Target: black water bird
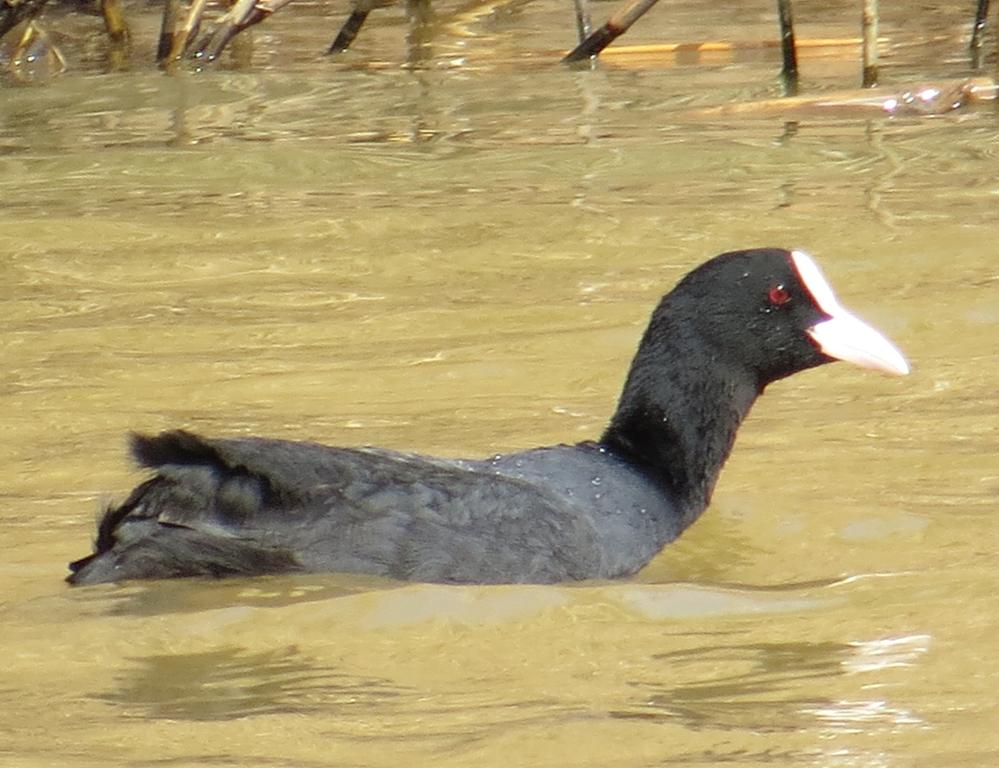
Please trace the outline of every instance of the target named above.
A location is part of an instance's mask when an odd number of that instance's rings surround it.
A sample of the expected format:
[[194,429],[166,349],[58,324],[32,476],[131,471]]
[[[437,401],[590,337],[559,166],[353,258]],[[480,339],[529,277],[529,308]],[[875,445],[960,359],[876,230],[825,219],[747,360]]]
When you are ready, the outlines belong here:
[[655,309],[629,371],[616,411],[599,441],[540,448],[481,460],[442,459],[372,448],[335,448],[313,443],[254,438],[212,439],[181,431],[132,438],[132,452],[140,464],[156,472],[101,519],[94,553],[71,564],[70,583],[84,585],[125,579],[249,575],[284,572],[354,572],[415,581],[455,583],[542,583],[627,576],[637,571],[703,513],[742,420],[769,382],[838,359],[898,376],[909,372],[904,357],[886,338],[843,308],[810,255],[770,247],[722,254],[688,273]]

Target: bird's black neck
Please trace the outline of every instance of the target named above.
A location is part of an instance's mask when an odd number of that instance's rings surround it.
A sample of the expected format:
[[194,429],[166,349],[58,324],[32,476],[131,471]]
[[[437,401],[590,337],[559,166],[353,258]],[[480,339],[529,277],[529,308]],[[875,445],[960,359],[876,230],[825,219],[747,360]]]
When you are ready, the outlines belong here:
[[737,430],[763,388],[755,376],[745,369],[725,367],[701,339],[691,336],[680,324],[671,322],[666,313],[657,310],[634,359],[616,411],[600,442],[612,451],[629,459],[665,485],[673,495],[685,527],[694,522],[708,504],[719,473],[732,448]]

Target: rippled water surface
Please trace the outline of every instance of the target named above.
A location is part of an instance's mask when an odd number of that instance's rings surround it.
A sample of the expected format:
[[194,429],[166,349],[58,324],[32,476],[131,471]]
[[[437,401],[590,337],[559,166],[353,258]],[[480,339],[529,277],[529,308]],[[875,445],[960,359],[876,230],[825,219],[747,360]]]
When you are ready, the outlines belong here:
[[[421,66],[409,66],[402,9],[377,10],[354,50],[335,63],[321,57],[343,9],[293,4],[259,28],[247,62],[165,76],[149,65],[157,11],[134,6],[138,42],[130,71],[106,74],[95,19],[52,8],[45,21],[63,49],[70,71],[28,86],[0,88],[0,319],[2,334],[0,473],[2,648],[0,763],[13,766],[776,765],[803,766],[984,766],[999,763],[997,560],[999,284],[996,208],[999,197],[999,125],[989,103],[921,119],[806,108],[790,117],[772,106],[709,112],[779,96],[773,49],[687,63],[607,61],[598,71],[567,71],[554,64],[573,36],[562,2],[438,8],[447,16]],[[685,271],[718,251],[749,245],[800,246],[815,253],[846,303],[891,335],[911,358],[915,373],[897,381],[843,366],[827,366],[774,385],[752,412],[705,517],[633,580],[550,587],[440,587],[331,576],[134,584],[71,590],[62,583],[66,562],[87,552],[100,504],[123,495],[139,477],[124,457],[124,433],[181,426],[213,434],[259,434],[467,456],[598,436],[652,305]],[[966,76],[967,4],[916,3],[885,11],[886,86]],[[773,39],[773,8],[761,0],[706,10],[694,2],[662,4],[624,42]],[[860,71],[854,52],[802,59],[803,95],[854,87]],[[797,3],[801,37],[853,36],[859,4]]]

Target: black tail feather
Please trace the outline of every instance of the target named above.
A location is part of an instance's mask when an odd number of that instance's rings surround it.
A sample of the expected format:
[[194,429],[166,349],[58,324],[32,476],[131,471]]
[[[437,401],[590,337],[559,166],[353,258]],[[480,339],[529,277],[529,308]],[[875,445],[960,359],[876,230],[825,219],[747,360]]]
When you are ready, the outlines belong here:
[[[244,478],[251,480],[260,494],[262,500],[266,502],[287,498],[290,494],[283,492],[266,475],[253,471],[228,457],[209,441],[195,434],[181,430],[173,430],[151,436],[132,432],[129,437],[130,450],[137,463],[151,469],[160,469],[167,465],[180,466],[208,466],[221,478],[234,479]],[[145,489],[141,485],[133,495],[140,494]]]
[[[93,553],[70,564],[70,584],[85,584],[128,578],[147,578],[153,575],[231,575],[241,573],[287,572],[298,567],[292,554],[236,537],[218,536],[217,530],[239,525],[244,518],[269,505],[287,501],[286,494],[264,474],[251,470],[225,452],[223,442],[218,445],[181,429],[152,436],[134,433],[129,436],[130,451],[139,464],[158,473],[137,486],[121,505],[107,507],[100,518]],[[169,536],[157,534],[159,525],[173,529]],[[191,513],[194,524],[188,529],[186,514]],[[215,532],[197,529],[216,528]]]
[[116,541],[114,533],[116,528],[122,521],[136,506],[147,491],[162,479],[158,477],[154,477],[138,485],[124,502],[116,507],[108,505],[102,514],[98,523],[97,537],[94,543],[94,551],[88,556],[69,563],[71,574],[66,580],[72,582],[73,578],[72,574],[76,574],[91,562],[114,547]]
[[228,464],[215,448],[202,438],[185,430],[173,430],[154,435],[146,435],[135,433],[129,434],[129,444],[132,455],[141,466],[155,469],[167,464],[182,465],[212,465],[222,468],[228,468]]

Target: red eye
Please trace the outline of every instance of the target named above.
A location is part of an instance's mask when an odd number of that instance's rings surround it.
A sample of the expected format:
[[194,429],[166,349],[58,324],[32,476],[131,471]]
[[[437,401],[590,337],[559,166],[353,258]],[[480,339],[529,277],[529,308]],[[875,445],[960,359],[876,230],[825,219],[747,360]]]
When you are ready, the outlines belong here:
[[787,304],[791,298],[790,294],[784,286],[783,284],[776,284],[771,287],[768,292],[768,300],[771,305],[776,306],[781,306]]

